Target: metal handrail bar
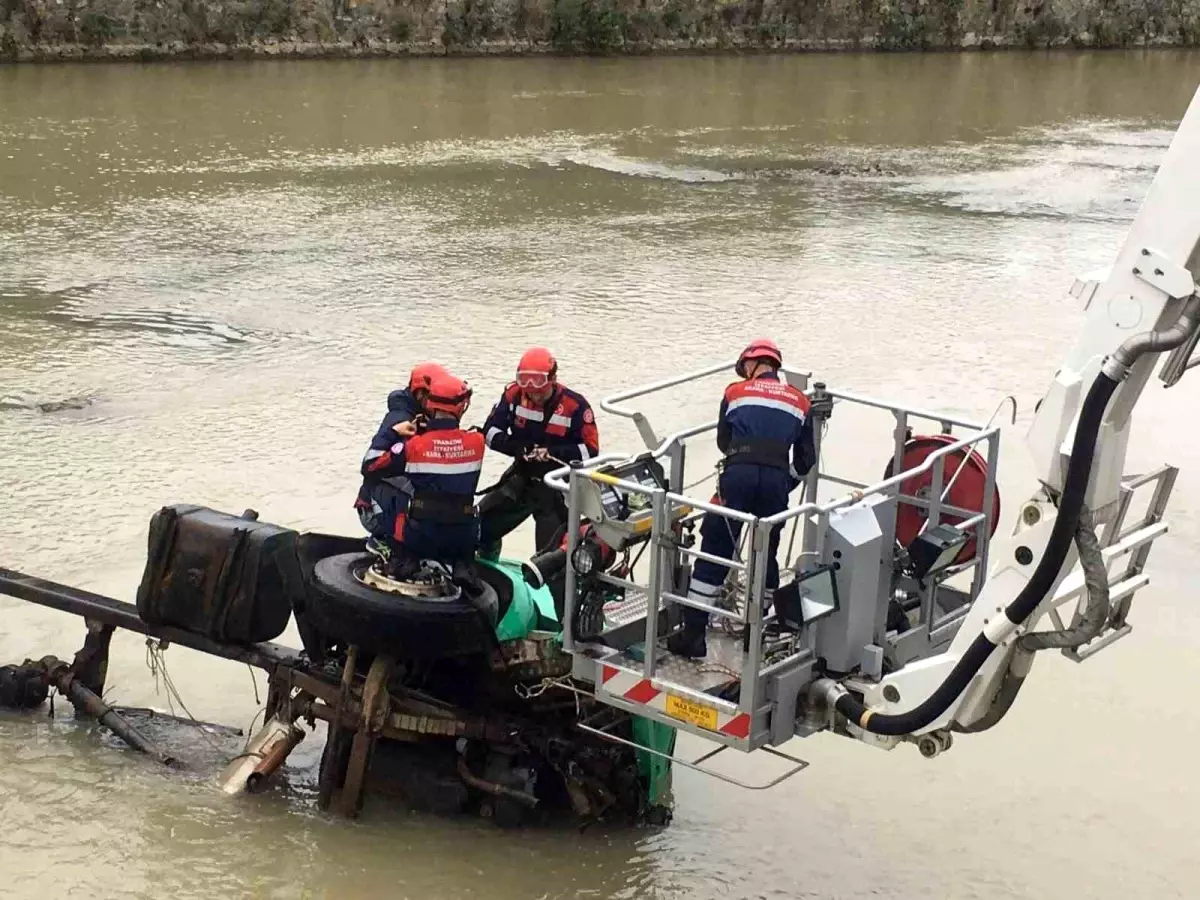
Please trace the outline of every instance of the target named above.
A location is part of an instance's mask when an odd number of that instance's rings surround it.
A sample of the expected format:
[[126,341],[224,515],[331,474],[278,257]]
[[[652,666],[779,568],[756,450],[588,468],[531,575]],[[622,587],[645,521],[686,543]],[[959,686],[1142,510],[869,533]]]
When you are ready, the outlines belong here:
[[659,458],[669,452],[674,445],[687,439],[716,428],[719,421],[715,419],[706,423],[677,431],[667,436],[652,452],[652,458]]
[[738,571],[745,571],[746,565],[736,560],[724,558],[695,548],[681,546],[677,548],[679,552],[688,556],[703,560]]
[[763,785],[752,785],[698,764],[711,758],[726,748],[721,746],[693,761],[688,761],[593,727],[577,721],[577,727],[598,737],[658,756],[716,778],[730,784],[749,790],[765,790],[773,787],[807,767],[810,763],[769,747],[761,747],[763,751],[792,763],[792,768]]
[[[590,467],[573,469],[567,467],[548,474],[546,478],[548,484],[552,476],[563,471],[573,472],[594,482],[616,487],[631,493],[652,496],[657,489],[594,471]],[[734,509],[691,498],[674,492],[667,492],[665,496],[668,502],[692,507],[749,524],[757,520],[753,515]]]
[[709,513],[713,513],[740,521],[746,524],[753,524],[757,518],[751,514],[734,509],[687,497],[678,493],[669,492],[666,497],[670,501],[703,510]]
[[600,405],[603,410],[612,414],[631,419],[638,413],[632,410],[624,409],[616,405],[620,402],[643,396],[717,373],[736,364],[736,359],[717,364],[713,364],[703,369],[675,376],[624,391],[601,399]]
[[[626,418],[633,418],[638,415],[637,411],[626,409],[616,405],[621,402],[643,396],[706,377],[735,367],[737,360],[731,359],[723,362],[712,364],[704,368],[629,389],[601,399],[600,406],[604,411]],[[808,377],[811,373],[785,364],[781,369],[786,373]]]
[[629,590],[642,591],[646,591],[646,586],[629,580],[616,577],[603,572],[600,572],[593,575],[599,581],[616,587],[620,587]]
[[940,423],[976,430],[982,430],[987,426],[983,424],[957,419],[941,414],[918,408],[912,408],[896,404],[892,404],[844,391],[826,390],[832,397],[874,408],[895,412],[903,412],[910,416]]
[[543,478],[543,482],[546,486],[565,494],[570,489],[564,477],[569,477],[569,473],[574,470],[586,471],[611,462],[628,458],[626,454],[610,452],[601,454],[587,461],[585,465],[577,467],[566,465],[548,472]]
[[660,597],[664,599],[686,606],[740,622],[746,624],[746,611],[741,612],[724,609],[667,591],[662,591]]
[[[979,430],[986,426],[974,423],[943,416],[925,410],[905,407],[867,398],[846,392],[827,391],[835,401],[839,400],[894,412],[903,412],[917,419],[927,419],[938,423]],[[652,452],[653,458],[658,458],[666,454],[673,445],[717,427],[719,421],[715,419],[708,422],[677,431],[664,438]],[[622,411],[617,413],[631,416],[635,414]],[[607,399],[612,400],[629,398],[621,396]]]

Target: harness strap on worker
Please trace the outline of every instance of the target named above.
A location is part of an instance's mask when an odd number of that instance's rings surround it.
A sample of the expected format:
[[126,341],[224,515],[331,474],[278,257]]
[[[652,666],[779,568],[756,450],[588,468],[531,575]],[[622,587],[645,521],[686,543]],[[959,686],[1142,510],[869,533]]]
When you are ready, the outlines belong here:
[[786,442],[760,438],[740,438],[731,443],[725,455],[725,462],[749,463],[788,470],[790,463],[790,447]]
[[450,524],[473,518],[475,514],[473,495],[468,495],[429,491],[418,491],[411,500],[408,511],[409,520],[422,520]]

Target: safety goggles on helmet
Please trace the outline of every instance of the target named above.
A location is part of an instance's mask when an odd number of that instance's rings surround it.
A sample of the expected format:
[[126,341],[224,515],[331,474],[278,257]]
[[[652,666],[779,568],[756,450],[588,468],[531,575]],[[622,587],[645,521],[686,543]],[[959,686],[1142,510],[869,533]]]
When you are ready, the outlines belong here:
[[523,353],[517,367],[517,384],[524,390],[541,391],[554,382],[557,371],[557,363],[551,351],[544,347],[531,347]]
[[528,390],[540,390],[545,388],[551,384],[551,377],[548,373],[539,371],[522,370],[517,372],[517,383],[520,388]]

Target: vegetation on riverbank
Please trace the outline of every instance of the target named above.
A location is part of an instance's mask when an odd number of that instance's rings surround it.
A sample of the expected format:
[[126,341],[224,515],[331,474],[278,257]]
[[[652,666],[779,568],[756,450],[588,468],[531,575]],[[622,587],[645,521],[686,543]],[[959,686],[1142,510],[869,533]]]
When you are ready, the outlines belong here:
[[983,49],[994,47],[1087,47],[1194,46],[1200,44],[1200,0],[273,0],[0,0],[0,59],[11,61],[175,58],[566,54],[873,49],[886,50]]

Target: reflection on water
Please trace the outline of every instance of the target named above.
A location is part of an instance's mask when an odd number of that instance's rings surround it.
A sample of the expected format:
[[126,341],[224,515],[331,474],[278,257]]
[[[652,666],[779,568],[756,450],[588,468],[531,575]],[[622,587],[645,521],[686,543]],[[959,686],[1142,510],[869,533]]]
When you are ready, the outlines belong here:
[[[476,387],[473,421],[481,420],[525,345],[545,341],[559,353],[564,381],[591,396],[732,354],[752,335],[772,332],[791,361],[837,386],[985,419],[1005,394],[1017,395],[1021,419],[1005,438],[1001,481],[1009,518],[1033,482],[1019,441],[1035,403],[1081,322],[1063,298],[1073,275],[1109,263],[1200,76],[1200,54],[1164,53],[282,63],[0,68],[0,563],[131,599],[140,572],[147,518],[164,502],[197,501],[302,528],[359,532],[351,506],[359,457],[386,395],[418,357],[452,362]],[[160,772],[67,718],[0,716],[0,788],[7,830],[0,857],[10,896],[195,897],[877,897],[1186,896],[1200,822],[1190,751],[1200,732],[1177,713],[1199,673],[1190,545],[1200,534],[1189,418],[1197,387],[1188,380],[1170,392],[1148,391],[1131,444],[1131,466],[1181,464],[1169,540],[1150,561],[1154,585],[1134,605],[1135,636],[1082,667],[1047,657],[1003,725],[929,764],[907,747],[888,754],[824,735],[791,747],[813,765],[769,793],[746,793],[680,770],[677,820],[667,831],[505,834],[482,822],[442,821],[376,805],[357,825],[324,819],[314,809],[319,733],[291,758],[288,785],[262,797],[228,800],[209,781],[221,754],[188,728],[170,730],[170,743],[200,761],[189,778]],[[256,710],[248,671],[173,647],[170,670],[195,716],[247,727]],[[0,662],[75,650],[82,626],[68,617],[1,599]],[[887,425],[838,414],[824,459],[851,477],[877,477],[889,457]],[[139,639],[118,635],[108,683],[118,702],[161,706]],[[660,432],[712,416],[720,381],[646,405]],[[637,436],[625,421],[600,417],[602,442],[636,449]],[[771,763],[739,757],[724,764],[755,781]],[[42,412],[74,397],[94,402]]]

